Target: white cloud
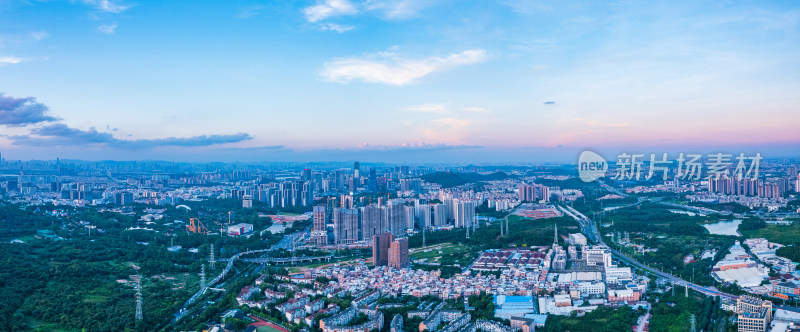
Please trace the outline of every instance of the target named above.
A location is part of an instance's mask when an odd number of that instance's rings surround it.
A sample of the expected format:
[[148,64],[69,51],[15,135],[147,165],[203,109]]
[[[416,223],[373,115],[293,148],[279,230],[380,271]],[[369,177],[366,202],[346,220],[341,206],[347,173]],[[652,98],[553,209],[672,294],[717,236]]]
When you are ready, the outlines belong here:
[[404,19],[415,16],[417,12],[426,7],[431,5],[433,1],[429,0],[367,0],[364,4],[365,10],[376,11],[380,12],[386,19]]
[[30,33],[31,38],[35,41],[39,41],[40,40],[48,37],[50,35],[45,31],[35,31]]
[[320,24],[321,29],[327,31],[334,31],[339,33],[343,33],[351,30],[355,28],[352,26],[346,25],[342,25],[331,23]]
[[[311,23],[320,23],[326,20],[342,16],[349,16],[370,13],[374,13],[388,20],[393,20],[406,19],[414,16],[422,9],[433,4],[431,0],[359,0],[354,1],[348,0],[317,0],[317,4],[301,9],[307,21]],[[318,25],[323,31],[335,31],[341,33],[352,30],[354,26],[329,23]]]
[[491,113],[491,110],[485,108],[479,107],[468,107],[463,109],[464,111],[474,113]]
[[449,127],[455,129],[467,127],[472,122],[467,119],[453,118],[442,118],[436,119],[430,121],[438,125]]
[[261,5],[251,5],[253,6],[248,6],[240,8],[238,12],[235,16],[237,18],[249,18],[254,17],[260,14],[265,8],[265,6]]
[[13,64],[17,64],[22,62],[27,61],[27,59],[11,56],[0,56],[0,65]]
[[489,57],[484,50],[468,50],[443,57],[430,57],[419,59],[411,59],[398,56],[392,52],[382,52],[361,58],[352,57],[335,59],[324,64],[324,68],[321,74],[323,79],[330,82],[347,83],[354,81],[363,81],[369,83],[381,83],[400,86],[411,83],[434,72],[444,71],[457,66],[479,63],[487,61]]
[[331,17],[356,14],[358,10],[355,5],[348,0],[324,0],[316,4],[316,5],[304,8],[303,11],[308,21],[314,23]]
[[116,28],[117,28],[117,24],[118,23],[114,22],[109,24],[104,24],[97,27],[98,31],[107,34],[112,34],[114,33]]
[[110,0],[83,0],[84,3],[93,7],[99,11],[103,12],[112,13],[119,13],[123,12],[132,7],[131,5],[123,5],[115,3]]
[[419,112],[438,113],[446,113],[449,111],[444,104],[423,104],[419,105],[413,105],[406,107],[406,110],[411,111]]

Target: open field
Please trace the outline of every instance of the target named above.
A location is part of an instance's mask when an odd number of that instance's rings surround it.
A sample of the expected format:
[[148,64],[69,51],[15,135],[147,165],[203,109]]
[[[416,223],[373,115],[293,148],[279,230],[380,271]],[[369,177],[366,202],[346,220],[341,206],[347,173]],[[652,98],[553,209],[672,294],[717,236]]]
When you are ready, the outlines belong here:
[[774,242],[787,245],[800,241],[800,223],[796,222],[790,225],[768,225],[764,228],[755,230],[751,230],[739,231],[745,236],[749,238],[765,238],[771,242]]
[[444,244],[439,244],[421,248],[417,248],[410,254],[410,258],[415,259],[429,259],[429,262],[438,262],[442,256],[466,253],[469,249],[468,247],[462,244],[442,243]]

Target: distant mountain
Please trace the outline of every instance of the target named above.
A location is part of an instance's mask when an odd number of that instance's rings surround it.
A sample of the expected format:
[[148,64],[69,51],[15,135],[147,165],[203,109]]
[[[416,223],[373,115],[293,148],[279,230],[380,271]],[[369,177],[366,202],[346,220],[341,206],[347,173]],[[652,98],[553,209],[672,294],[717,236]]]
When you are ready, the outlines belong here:
[[513,177],[503,172],[497,172],[485,175],[477,173],[467,173],[445,172],[436,172],[421,176],[421,179],[427,182],[440,184],[444,188],[454,187],[470,183],[474,183],[484,181],[494,181],[507,179]]

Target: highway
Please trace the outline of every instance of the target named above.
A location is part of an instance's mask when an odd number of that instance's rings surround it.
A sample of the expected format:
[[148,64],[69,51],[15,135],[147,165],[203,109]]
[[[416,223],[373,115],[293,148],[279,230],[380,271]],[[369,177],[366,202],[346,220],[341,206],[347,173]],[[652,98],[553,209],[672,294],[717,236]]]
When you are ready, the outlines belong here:
[[[640,269],[648,271],[658,276],[666,279],[674,285],[678,285],[687,286],[692,289],[708,296],[718,296],[734,300],[740,298],[736,295],[726,293],[713,289],[692,283],[652,267],[645,265],[605,244],[599,231],[596,226],[595,222],[571,207],[567,206],[557,206],[566,214],[572,217],[577,221],[581,228],[582,233],[590,240],[595,243],[608,247],[611,252],[616,258]],[[800,312],[800,308],[787,306],[773,305],[774,308],[796,312]]]
[[230,271],[233,267],[234,262],[243,256],[247,255],[263,253],[280,249],[285,249],[289,250],[293,249],[293,243],[298,239],[308,232],[308,228],[306,230],[293,233],[285,236],[277,243],[269,248],[265,249],[252,250],[239,253],[236,254],[227,260],[228,262],[224,270],[218,275],[210,281],[196,293],[186,301],[182,308],[175,315],[173,322],[176,322],[186,315],[187,311],[187,307],[194,303],[201,296],[212,286],[222,280]]

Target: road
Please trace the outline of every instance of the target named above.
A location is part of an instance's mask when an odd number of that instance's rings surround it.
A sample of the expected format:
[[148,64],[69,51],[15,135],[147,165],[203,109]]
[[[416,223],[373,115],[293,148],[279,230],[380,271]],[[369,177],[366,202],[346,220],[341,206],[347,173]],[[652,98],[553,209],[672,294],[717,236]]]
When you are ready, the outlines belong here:
[[210,281],[196,293],[186,301],[182,308],[175,315],[173,322],[176,322],[186,315],[188,307],[192,304],[208,290],[212,286],[222,280],[230,271],[233,267],[234,262],[244,255],[258,254],[280,249],[285,249],[289,250],[293,249],[293,243],[298,239],[308,232],[308,229],[296,232],[285,236],[277,243],[269,248],[265,249],[252,250],[238,253],[228,259],[228,263],[223,271],[213,279]]
[[[687,286],[692,289],[708,296],[718,296],[734,300],[738,300],[738,296],[692,283],[670,274],[649,266],[647,266],[605,244],[600,233],[597,229],[595,222],[571,207],[567,206],[558,206],[563,211],[570,211],[565,214],[572,216],[577,221],[581,228],[582,233],[591,241],[609,248],[610,252],[619,260],[641,269],[648,271],[658,276],[666,279],[674,285],[683,286]],[[800,312],[800,308],[787,306],[773,305],[774,308],[796,312]]]

